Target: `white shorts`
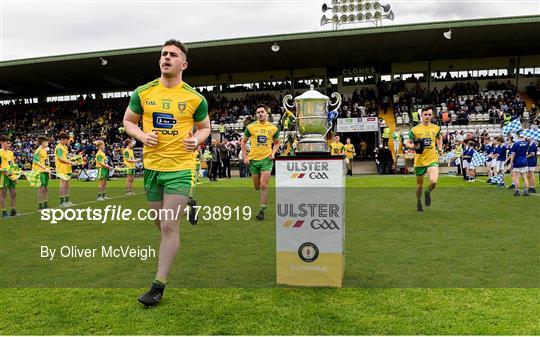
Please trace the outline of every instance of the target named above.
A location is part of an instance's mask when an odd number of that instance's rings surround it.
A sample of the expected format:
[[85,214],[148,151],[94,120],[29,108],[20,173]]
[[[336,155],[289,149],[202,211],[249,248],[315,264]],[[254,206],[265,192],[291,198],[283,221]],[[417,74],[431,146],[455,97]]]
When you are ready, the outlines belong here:
[[532,166],[534,167],[528,167],[528,172],[533,172],[533,174],[536,170],[536,167]]
[[496,160],[492,160],[490,163],[492,168],[497,168],[498,166],[498,161]]
[[529,172],[528,171],[528,167],[521,167],[519,168],[514,168],[513,167],[512,172],[516,172],[521,174]]
[[497,161],[497,166],[498,170],[504,171],[505,167],[504,168],[505,164],[505,161]]
[[463,160],[463,168],[467,169],[468,167],[469,169],[469,162],[467,160]]

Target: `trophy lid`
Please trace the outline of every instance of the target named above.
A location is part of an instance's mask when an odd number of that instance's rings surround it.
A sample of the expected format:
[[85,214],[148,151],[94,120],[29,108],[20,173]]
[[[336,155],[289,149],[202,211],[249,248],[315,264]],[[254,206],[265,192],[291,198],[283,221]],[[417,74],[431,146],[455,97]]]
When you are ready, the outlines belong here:
[[314,99],[325,100],[329,100],[329,97],[315,90],[313,85],[311,85],[309,90],[305,92],[301,95],[296,97],[295,100]]

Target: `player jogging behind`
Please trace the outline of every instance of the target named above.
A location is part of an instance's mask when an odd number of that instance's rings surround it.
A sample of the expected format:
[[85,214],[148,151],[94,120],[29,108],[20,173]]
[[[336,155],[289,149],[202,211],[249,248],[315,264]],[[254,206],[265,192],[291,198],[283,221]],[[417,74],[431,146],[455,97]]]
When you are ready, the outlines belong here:
[[431,204],[431,193],[435,188],[438,181],[438,157],[442,152],[442,138],[440,132],[440,127],[431,123],[431,119],[433,115],[433,111],[432,107],[424,107],[421,112],[421,124],[414,127],[409,131],[409,138],[406,144],[407,148],[415,149],[414,164],[414,171],[416,175],[416,185],[417,211],[423,211],[421,199],[424,181],[424,175],[427,173],[430,183],[428,189],[424,192],[425,200],[425,205],[429,207]]
[[136,163],[140,161],[139,159],[135,159],[133,152],[133,148],[136,144],[136,140],[128,139],[124,141],[125,148],[123,151],[123,162],[126,168],[126,191],[124,195],[129,196],[134,194],[133,189],[133,183],[135,175],[136,167]]
[[[267,105],[259,104],[256,109],[257,121],[248,125],[245,130],[241,145],[242,153],[244,164],[249,165],[250,172],[252,173],[254,188],[260,191],[260,208],[256,219],[261,221],[264,220],[268,197],[268,183],[273,166],[274,157],[279,147],[279,131],[277,127],[268,121],[268,110]],[[251,147],[248,155],[247,151],[247,143],[249,139]]]

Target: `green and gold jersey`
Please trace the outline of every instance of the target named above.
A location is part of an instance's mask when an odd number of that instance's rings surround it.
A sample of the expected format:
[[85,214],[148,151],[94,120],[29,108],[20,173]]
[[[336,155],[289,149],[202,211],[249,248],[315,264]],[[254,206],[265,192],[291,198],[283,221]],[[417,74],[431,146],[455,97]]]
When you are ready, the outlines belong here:
[[354,156],[355,152],[355,148],[353,144],[345,144],[344,147],[345,154],[347,158],[352,159]]
[[125,148],[123,152],[123,162],[126,168],[131,169],[137,168],[135,162],[131,162],[128,160],[135,160],[133,152],[133,150],[128,148]]
[[343,143],[334,141],[332,141],[329,146],[331,155],[342,155],[344,150],[344,146]]
[[438,163],[438,157],[436,139],[440,138],[440,127],[434,124],[430,124],[429,126],[425,126],[420,124],[411,129],[409,132],[409,139],[412,141],[416,139],[421,139],[424,145],[424,150],[422,154],[415,153],[414,160],[414,167],[421,167],[428,166],[434,163]]
[[142,115],[142,124],[144,133],[153,132],[158,135],[158,144],[153,147],[144,146],[143,151],[144,165],[146,169],[167,172],[189,169],[195,169],[195,159],[192,152],[186,152],[183,142],[193,129],[195,122],[202,122],[208,116],[208,106],[205,98],[183,81],[174,88],[167,88],[161,84],[159,79],[155,80],[137,88],[132,94],[129,107],[134,112]]
[[0,169],[8,169],[15,163],[14,160],[14,154],[12,151],[8,150],[3,151],[5,150],[0,149]]
[[279,135],[279,131],[275,125],[269,122],[261,123],[260,121],[256,121],[256,122],[249,124],[246,128],[244,133],[245,137],[249,137],[251,145],[250,151],[248,155],[248,160],[260,160],[264,159],[268,157],[272,154],[272,147],[274,140],[278,139]]
[[107,158],[105,154],[102,150],[98,150],[98,151],[96,154],[95,161],[97,169],[98,168],[107,167],[105,166]]
[[44,166],[48,168],[49,168],[49,160],[48,155],[46,150],[41,147],[37,147],[39,148],[34,152],[32,170],[34,171],[45,172],[47,171],[35,163],[39,163]]
[[55,149],[55,159],[56,173],[65,174],[72,173],[72,169],[71,165],[64,163],[63,163],[59,160],[60,158],[66,160],[68,160],[68,151],[67,147],[63,145],[60,143],[58,143]]

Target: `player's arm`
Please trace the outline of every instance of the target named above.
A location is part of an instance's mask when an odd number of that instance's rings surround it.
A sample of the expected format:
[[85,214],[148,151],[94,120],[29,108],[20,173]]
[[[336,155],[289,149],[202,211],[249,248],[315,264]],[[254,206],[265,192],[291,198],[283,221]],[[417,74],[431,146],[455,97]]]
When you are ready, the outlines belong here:
[[157,145],[157,135],[152,132],[146,133],[138,126],[140,120],[143,113],[143,109],[141,103],[139,94],[136,89],[132,94],[129,105],[126,109],[123,121],[123,125],[127,134],[143,143],[146,146],[152,147]]
[[193,119],[197,130],[194,135],[190,130],[187,138],[183,140],[186,151],[191,152],[195,151],[198,145],[204,143],[208,138],[211,132],[210,121],[208,114],[208,105],[206,99],[202,98],[193,115]]
[[405,142],[405,146],[409,149],[414,149],[415,147],[413,140],[415,137],[414,133],[411,129],[409,132],[408,138]]
[[273,160],[275,157],[275,155],[279,149],[280,145],[279,136],[279,130],[276,129],[276,131],[273,136],[273,143],[272,152],[270,158]]
[[243,160],[245,165],[249,164],[249,162],[247,152],[247,143],[251,135],[248,127],[247,126],[244,132],[244,135],[241,142],[241,148]]
[[210,121],[208,115],[201,121],[195,123],[197,129],[195,133],[189,132],[188,138],[184,139],[183,141],[186,151],[191,152],[195,151],[195,150],[200,143],[204,143],[209,136],[211,131],[210,126]]
[[440,128],[438,134],[437,132],[436,141],[438,154],[441,155],[443,152],[443,142],[442,137],[440,133]]
[[123,125],[127,134],[134,138],[138,140],[146,146],[152,147],[157,144],[157,134],[151,132],[145,134],[138,124],[141,118],[141,114],[135,113],[129,106],[125,112],[123,121]]
[[133,163],[137,163],[139,160],[138,159],[130,158],[129,153],[130,152],[125,151],[124,154],[124,159],[128,162]]
[[59,162],[70,165],[74,166],[74,163],[70,161],[63,158],[61,157],[63,156],[62,149],[58,148],[56,150],[56,155],[58,159]]

